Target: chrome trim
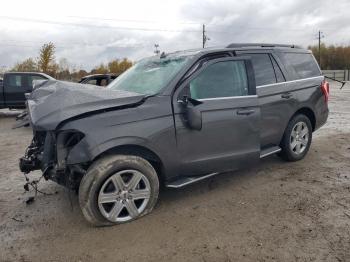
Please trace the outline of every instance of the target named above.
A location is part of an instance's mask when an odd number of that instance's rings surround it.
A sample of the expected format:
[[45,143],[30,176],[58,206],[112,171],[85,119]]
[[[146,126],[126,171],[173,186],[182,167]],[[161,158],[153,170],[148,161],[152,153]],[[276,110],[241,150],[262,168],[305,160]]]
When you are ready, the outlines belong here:
[[[321,78],[324,78],[324,76],[316,76],[318,77],[313,77],[309,78],[299,79],[295,80],[276,83],[266,85],[256,86],[256,88],[268,87],[272,86],[281,85],[281,86],[285,84],[298,82],[310,80]],[[258,95],[248,95],[246,96],[239,96],[221,97],[214,98],[196,99],[199,101],[205,101],[218,100],[222,100],[240,98],[251,98],[258,97]],[[177,102],[179,102],[178,100]]]
[[277,148],[279,149],[276,149],[270,152],[266,153],[262,155],[260,155],[260,159],[273,154],[277,153],[281,151],[281,148]]
[[321,76],[314,77],[308,78],[299,79],[295,80],[287,81],[276,83],[265,85],[256,86],[256,88],[266,87],[270,86],[281,85],[291,83],[303,81],[315,79],[322,78],[320,77],[324,78],[325,77],[321,75]]
[[200,101],[204,101],[219,100],[233,99],[238,98],[254,98],[259,96],[256,95],[249,95],[245,96],[237,96],[225,97],[211,98],[199,99],[196,100]]
[[191,184],[205,179],[216,175],[220,173],[212,173],[210,174],[198,177],[188,177],[188,180],[185,182],[181,184],[167,184],[166,187],[171,188],[180,188]]

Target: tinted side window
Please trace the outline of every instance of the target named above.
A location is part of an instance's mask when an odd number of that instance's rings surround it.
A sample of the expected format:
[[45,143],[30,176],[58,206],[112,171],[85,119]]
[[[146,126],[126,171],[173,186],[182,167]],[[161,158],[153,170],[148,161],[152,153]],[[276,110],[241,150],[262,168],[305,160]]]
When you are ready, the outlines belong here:
[[252,61],[253,67],[255,74],[256,85],[258,86],[271,84],[276,83],[276,79],[275,74],[270,58],[268,54],[243,54],[250,56]]
[[97,79],[93,79],[89,80],[86,82],[85,83],[85,84],[96,85],[97,85]]
[[8,85],[11,87],[19,88],[23,86],[24,82],[24,76],[20,75],[10,74],[12,75],[8,75],[7,80]]
[[108,85],[107,80],[108,79],[101,79],[100,84],[100,86],[107,86]]
[[248,95],[248,83],[245,65],[244,61],[225,61],[213,64],[209,66],[205,69],[194,79],[190,83],[190,89],[191,97],[195,99],[215,98],[222,97],[241,96]]
[[271,58],[275,72],[276,78],[278,83],[283,82],[285,82],[285,79],[281,70],[279,66],[273,57],[271,55]]
[[47,79],[43,77],[38,75],[30,75],[32,76],[28,76],[28,86],[32,87],[33,85],[33,81],[36,80],[45,80]]
[[311,77],[320,76],[321,74],[320,70],[319,69],[317,63],[312,54],[306,53],[284,53],[284,59],[286,63],[287,63],[294,69],[297,79],[307,78]]

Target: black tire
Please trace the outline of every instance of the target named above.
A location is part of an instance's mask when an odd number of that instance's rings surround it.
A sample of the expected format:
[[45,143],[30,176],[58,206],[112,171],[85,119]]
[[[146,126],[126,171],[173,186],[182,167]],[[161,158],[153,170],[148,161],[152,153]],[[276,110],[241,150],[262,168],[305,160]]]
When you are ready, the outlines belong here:
[[[86,174],[81,181],[79,189],[79,201],[82,212],[88,222],[95,226],[108,226],[132,221],[145,215],[151,212],[157,202],[159,191],[159,180],[156,171],[150,163],[141,157],[128,155],[116,155],[112,156],[109,156],[99,159],[91,165]],[[110,177],[115,174],[124,170],[131,170],[131,169],[139,172],[146,177],[149,182],[150,194],[148,201],[143,211],[136,217],[131,218],[130,220],[121,222],[113,221],[109,221],[101,212],[98,201],[99,194],[103,186]]]
[[[298,114],[293,117],[288,124],[283,136],[280,146],[282,150],[280,154],[279,154],[284,160],[292,162],[297,161],[298,161],[304,158],[308,151],[310,147],[312,140],[312,126],[310,121],[308,117],[302,114]],[[307,138],[307,143],[306,145],[302,145],[303,149],[303,151],[299,153],[298,154],[297,150],[291,150],[293,146],[291,142],[294,138],[291,138],[293,130],[296,126],[299,123],[304,123],[304,124],[308,129],[308,135],[303,137]],[[305,142],[305,140],[302,141]]]

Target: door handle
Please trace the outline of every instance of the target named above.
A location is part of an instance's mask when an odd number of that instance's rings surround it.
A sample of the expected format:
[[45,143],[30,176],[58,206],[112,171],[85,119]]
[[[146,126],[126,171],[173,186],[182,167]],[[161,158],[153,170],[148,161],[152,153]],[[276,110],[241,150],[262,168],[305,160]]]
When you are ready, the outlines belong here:
[[290,93],[285,93],[281,95],[281,98],[288,99],[292,97],[292,94]]
[[242,110],[237,110],[237,115],[247,115],[245,116],[253,114],[255,111],[256,110],[250,110],[240,109]]

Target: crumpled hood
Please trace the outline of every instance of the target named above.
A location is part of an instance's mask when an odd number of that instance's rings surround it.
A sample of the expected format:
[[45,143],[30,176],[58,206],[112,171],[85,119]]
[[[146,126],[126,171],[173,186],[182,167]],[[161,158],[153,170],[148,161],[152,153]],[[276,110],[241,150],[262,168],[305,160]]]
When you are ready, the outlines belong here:
[[43,130],[54,130],[61,122],[74,117],[91,113],[95,111],[114,108],[117,109],[122,106],[133,105],[142,101],[145,96],[141,94],[118,90],[119,91],[96,86],[53,80],[47,80],[45,81],[35,81],[33,91],[28,98],[27,105],[30,116],[31,122],[34,128]]

